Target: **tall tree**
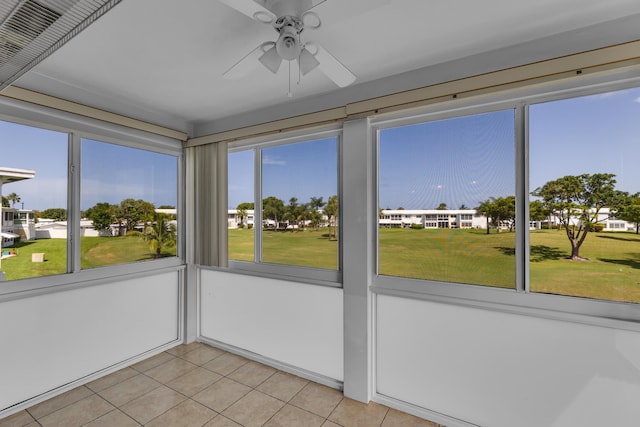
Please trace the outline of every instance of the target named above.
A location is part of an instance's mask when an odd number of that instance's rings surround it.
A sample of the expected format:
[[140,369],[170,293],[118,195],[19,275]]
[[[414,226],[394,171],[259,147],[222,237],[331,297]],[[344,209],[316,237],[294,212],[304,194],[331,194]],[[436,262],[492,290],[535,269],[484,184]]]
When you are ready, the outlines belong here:
[[84,217],[92,221],[93,225],[96,230],[102,231],[109,230],[114,220],[114,214],[116,207],[105,202],[101,203],[98,203],[92,207],[86,210],[83,214]]
[[276,231],[279,227],[279,222],[282,218],[285,212],[284,202],[274,196],[269,196],[263,200],[263,205],[262,207],[263,219],[274,220]]
[[[583,260],[579,251],[589,232],[595,224],[616,215],[629,195],[615,189],[615,174],[599,173],[594,174],[583,174],[576,176],[565,176],[546,183],[532,192],[533,196],[540,197],[543,204],[559,221],[564,230],[571,247],[571,260]],[[601,212],[604,207],[609,207],[609,214],[605,217],[601,217]]]
[[6,196],[6,198],[10,203],[11,201],[11,207],[14,208],[16,203],[20,202],[21,201],[21,197],[14,192],[13,192]]
[[1,201],[2,207],[10,207],[9,201],[5,196],[1,196]]
[[476,209],[477,213],[481,214],[481,215],[485,216],[486,220],[486,234],[490,234],[490,221],[492,221],[492,214],[494,211],[494,199],[493,197],[481,202]]
[[149,243],[149,248],[154,254],[155,258],[160,258],[163,248],[175,247],[176,243],[176,228],[175,224],[171,222],[169,215],[163,214],[155,214],[153,220],[145,227],[144,236]]
[[155,211],[154,205],[141,199],[136,200],[132,198],[128,198],[121,201],[115,212],[115,216],[120,228],[119,234],[123,235],[122,229],[123,225],[127,231],[132,231],[141,221],[145,224],[152,219]]
[[436,209],[437,210],[447,210],[448,208],[446,203],[442,202],[443,203],[440,203]]
[[323,213],[327,216],[329,224],[330,231],[329,232],[329,239],[333,240],[337,239],[337,227],[339,211],[338,198],[337,194],[329,197],[327,204],[324,208]]
[[626,221],[634,224],[636,234],[639,234],[640,228],[640,193],[636,193],[628,198],[625,204],[621,208],[617,216],[619,218]]

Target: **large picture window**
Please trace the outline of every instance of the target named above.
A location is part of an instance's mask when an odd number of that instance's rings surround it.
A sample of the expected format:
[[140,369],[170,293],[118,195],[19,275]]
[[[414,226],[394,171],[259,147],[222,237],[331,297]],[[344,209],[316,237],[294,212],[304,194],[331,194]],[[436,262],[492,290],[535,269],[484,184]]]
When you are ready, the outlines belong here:
[[176,214],[177,196],[177,157],[103,142],[85,139],[82,143],[81,207],[82,211],[81,269],[143,261],[176,256],[177,222]]
[[514,288],[516,283],[515,230],[515,135],[514,110],[500,111],[383,129],[379,131],[379,169],[378,271],[380,275],[425,279],[432,281]]
[[66,273],[67,269],[67,204],[68,134],[8,122],[0,121],[0,191],[2,195],[1,238],[0,280],[14,280]]
[[[229,157],[229,256],[230,260],[253,261],[262,264],[303,267],[330,270],[339,270],[338,140],[337,136],[278,144],[271,144],[245,149],[231,150]],[[257,175],[259,184],[257,193],[252,181]],[[261,201],[259,206],[254,205],[256,198]]]
[[640,236],[637,231],[640,221],[640,169],[637,162],[640,157],[640,88],[619,91],[530,105],[529,114],[531,211],[530,216],[530,289],[535,292],[640,303],[639,273],[640,269]]

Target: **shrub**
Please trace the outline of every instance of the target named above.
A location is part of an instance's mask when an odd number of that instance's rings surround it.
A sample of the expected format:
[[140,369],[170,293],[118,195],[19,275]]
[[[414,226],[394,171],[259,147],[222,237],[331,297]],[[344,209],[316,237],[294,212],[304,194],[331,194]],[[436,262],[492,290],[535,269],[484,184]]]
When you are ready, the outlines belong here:
[[253,228],[253,224],[249,223],[251,224],[247,224],[247,228],[249,229],[252,229]]
[[245,228],[245,224],[244,223],[240,223],[239,225],[238,223],[238,228],[243,229]]
[[423,224],[417,224],[413,223],[415,224],[411,224],[410,228],[415,230],[419,230],[425,228],[421,225]]

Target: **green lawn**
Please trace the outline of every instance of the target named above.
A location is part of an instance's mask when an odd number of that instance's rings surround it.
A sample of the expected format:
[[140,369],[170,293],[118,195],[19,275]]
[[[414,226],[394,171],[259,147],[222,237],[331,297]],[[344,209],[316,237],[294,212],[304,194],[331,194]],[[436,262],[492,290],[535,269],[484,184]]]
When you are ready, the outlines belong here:
[[[66,249],[67,241],[63,239],[42,239],[33,241],[20,242],[15,245],[17,256],[2,260],[2,269],[5,273],[7,281],[56,274],[62,274],[66,272]],[[141,238],[137,237],[81,237],[81,268],[86,269],[104,266],[150,260],[155,257],[149,249],[148,243]],[[32,262],[31,253],[45,253],[45,263]],[[168,256],[175,256],[175,247],[162,254]]]
[[[434,230],[380,229],[379,268],[382,275],[398,276],[511,288],[515,287],[515,233],[504,232],[487,235],[484,230]],[[543,230],[530,233],[531,249],[530,275],[532,291],[622,301],[640,302],[640,236],[629,232],[590,233],[580,252],[588,261],[569,261],[569,243],[564,233],[553,230]],[[263,253],[265,262],[332,269],[336,269],[338,264],[338,241],[328,239],[328,229],[291,232],[267,231],[263,232]],[[62,273],[66,272],[66,241],[61,239],[47,239],[17,244],[18,256],[3,260],[2,267],[8,280]],[[81,267],[88,268],[154,259],[146,242],[138,237],[83,237],[81,243]],[[253,261],[253,230],[241,229],[229,229],[229,259]],[[35,252],[45,252],[46,263],[32,263],[30,255]],[[175,248],[163,255],[175,256]]]
[[[382,275],[398,276],[511,288],[515,288],[515,234],[506,232],[486,234],[486,230],[434,230],[380,229],[379,270]],[[530,233],[531,251],[530,275],[532,291],[622,301],[640,302],[640,236],[632,233],[590,233],[581,250],[581,255],[589,261],[572,261],[567,258],[570,253],[568,240],[563,232],[552,230],[542,230]],[[328,241],[325,230],[316,232],[264,232],[265,259],[269,262],[335,268],[337,243]],[[229,229],[229,253],[231,259],[253,260],[253,230]]]
[[[327,269],[337,269],[338,263],[338,242],[334,240],[329,240],[328,235],[329,230],[326,228],[317,230],[313,229],[301,231],[263,231],[263,260],[268,263],[285,264],[300,266],[309,266]],[[228,234],[228,243],[229,259],[249,261],[254,261],[253,250],[253,238],[254,234],[253,230],[243,229],[229,229]]]

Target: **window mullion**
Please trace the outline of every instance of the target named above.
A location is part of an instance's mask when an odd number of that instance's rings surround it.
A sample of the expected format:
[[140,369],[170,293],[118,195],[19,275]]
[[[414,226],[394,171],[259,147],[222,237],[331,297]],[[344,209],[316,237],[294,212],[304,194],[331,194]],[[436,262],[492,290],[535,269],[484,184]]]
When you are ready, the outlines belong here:
[[254,233],[254,259],[256,263],[262,263],[262,233],[263,229],[262,222],[262,148],[255,148],[254,151],[254,227],[253,225]]
[[528,190],[529,186],[528,157],[526,119],[526,109],[525,104],[521,103],[516,106],[515,110],[516,178],[516,290],[520,292],[528,291],[528,269],[529,247],[529,203]]
[[68,176],[67,215],[67,271],[71,273],[80,271],[80,221],[81,217],[80,204],[81,151],[81,137],[76,133],[69,133],[69,140]]

